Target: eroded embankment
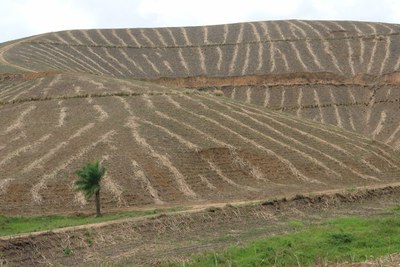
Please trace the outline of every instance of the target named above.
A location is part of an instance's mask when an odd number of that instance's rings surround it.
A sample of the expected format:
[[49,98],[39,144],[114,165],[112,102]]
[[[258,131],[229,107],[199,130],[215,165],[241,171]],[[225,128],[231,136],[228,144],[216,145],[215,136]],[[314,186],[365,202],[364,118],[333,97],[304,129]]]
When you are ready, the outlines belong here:
[[379,76],[366,74],[362,74],[351,77],[343,76],[334,73],[326,72],[296,72],[298,73],[277,74],[253,75],[222,77],[202,76],[192,77],[170,78],[144,79],[146,81],[153,82],[165,85],[171,86],[193,88],[222,87],[225,86],[243,86],[266,85],[271,86],[282,85],[286,85],[290,86],[297,85],[328,84],[335,85],[366,85],[387,84],[396,85],[400,84],[400,72],[395,72]]
[[299,195],[255,203],[244,203],[232,205],[219,204],[211,206],[206,206],[198,212],[198,207],[191,211],[180,212],[176,214],[167,214],[103,224],[99,228],[94,225],[86,227],[71,228],[30,236],[2,239],[0,243],[2,261],[12,266],[29,266],[41,264],[83,265],[94,264],[102,264],[112,262],[129,262],[137,265],[156,263],[164,257],[181,258],[198,251],[223,247],[238,241],[243,242],[249,240],[281,233],[288,230],[288,222],[295,219],[316,222],[337,216],[358,215],[374,215],[388,213],[388,207],[395,205],[400,199],[400,184],[377,188],[366,188],[358,190],[353,190],[318,193],[311,195]]

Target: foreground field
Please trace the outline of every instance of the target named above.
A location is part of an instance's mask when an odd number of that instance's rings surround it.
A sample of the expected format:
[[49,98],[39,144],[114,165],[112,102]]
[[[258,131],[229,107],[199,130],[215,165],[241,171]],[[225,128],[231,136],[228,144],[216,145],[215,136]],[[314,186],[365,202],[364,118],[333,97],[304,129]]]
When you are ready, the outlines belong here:
[[[3,261],[10,265],[27,266],[37,265],[114,266],[166,265],[173,262],[180,265],[193,259],[191,255],[205,251],[213,250],[217,260],[224,266],[223,257],[227,266],[233,258],[225,257],[221,250],[231,245],[243,246],[252,240],[301,231],[311,231],[307,236],[308,244],[313,247],[313,242],[328,235],[320,232],[327,226],[335,234],[345,233],[351,236],[355,246],[360,246],[366,249],[367,239],[380,238],[381,242],[373,244],[374,250],[353,251],[354,255],[344,254],[350,246],[346,244],[331,244],[331,248],[339,251],[328,256],[318,255],[302,260],[310,261],[331,262],[344,261],[348,262],[370,260],[370,252],[375,256],[382,256],[396,251],[394,231],[398,231],[397,223],[400,189],[398,185],[392,187],[351,190],[309,195],[300,195],[254,203],[227,205],[216,205],[201,209],[196,208],[192,211],[183,211],[176,214],[167,213],[144,218],[134,218],[94,225],[62,229],[18,237],[2,237],[0,243]],[[384,221],[389,222],[380,231],[389,230],[379,235],[371,235],[369,225],[374,223],[385,224]],[[307,232],[282,238],[278,237],[270,240],[278,240],[294,238],[292,248],[295,253],[300,240],[296,236],[304,236]],[[377,218],[383,218],[370,220],[356,219],[333,220],[337,223],[330,226],[332,218],[344,218],[350,216]],[[272,257],[276,256],[276,251],[271,251],[264,256]],[[340,236],[333,241],[344,242]],[[267,241],[270,246],[274,246],[274,241]],[[205,266],[215,266],[204,261]],[[279,257],[283,264],[286,257]],[[347,246],[342,252],[341,245]],[[285,266],[292,266],[288,262]]]
[[371,261],[385,254],[386,259],[378,259],[376,264],[380,266],[393,266],[397,263],[389,257],[391,253],[397,253],[400,249],[399,226],[400,220],[397,214],[370,218],[350,217],[328,220],[316,225],[308,226],[301,221],[292,221],[288,223],[297,233],[286,234],[253,242],[242,247],[231,247],[222,252],[216,252],[197,257],[187,264],[179,263],[169,264],[179,266],[273,266],[306,266],[317,265],[321,266],[334,265],[347,262],[353,264],[360,262]]

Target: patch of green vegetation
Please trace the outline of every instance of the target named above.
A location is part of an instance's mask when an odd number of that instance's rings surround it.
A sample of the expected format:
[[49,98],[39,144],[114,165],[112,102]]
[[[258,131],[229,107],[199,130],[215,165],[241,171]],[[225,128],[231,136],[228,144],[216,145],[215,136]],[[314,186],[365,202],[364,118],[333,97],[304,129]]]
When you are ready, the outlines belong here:
[[[184,207],[173,207],[175,208],[163,209],[159,209],[139,211],[129,211],[113,213],[105,213],[100,217],[96,217],[93,215],[83,215],[83,214],[67,216],[56,215],[46,216],[35,216],[31,217],[25,216],[15,216],[15,217],[0,215],[0,236],[34,232],[51,230],[59,228],[95,223],[127,218],[137,217],[155,214],[174,212],[189,209]],[[90,246],[91,240],[90,231],[85,238],[87,242]]]
[[27,73],[27,72],[14,67],[8,65],[0,64],[0,74],[3,73]]
[[84,234],[85,238],[85,242],[90,246],[92,246],[93,243],[92,234],[90,231],[86,231]]
[[[221,252],[215,252],[193,257],[190,263],[185,263],[185,266],[308,266],[318,264],[322,265],[334,262],[360,262],[392,253],[400,251],[400,217],[391,216],[376,218],[364,218],[356,217],[335,219],[316,225],[304,226],[303,231],[269,238],[255,241],[243,247],[233,246]],[[288,226],[293,225],[300,226],[300,222],[291,221]],[[175,263],[175,264],[166,263],[167,266],[181,266],[182,264]]]
[[288,222],[288,226],[290,226],[292,228],[296,229],[300,229],[305,227],[305,223],[303,221],[297,220],[292,220]]
[[400,205],[397,205],[393,207],[389,210],[395,212],[397,212],[395,213],[400,212]]
[[347,187],[346,192],[350,192],[349,193],[357,191],[357,188],[354,186],[348,188]]
[[67,256],[72,254],[72,250],[68,247],[64,248],[63,247],[63,251],[64,255],[68,255]]

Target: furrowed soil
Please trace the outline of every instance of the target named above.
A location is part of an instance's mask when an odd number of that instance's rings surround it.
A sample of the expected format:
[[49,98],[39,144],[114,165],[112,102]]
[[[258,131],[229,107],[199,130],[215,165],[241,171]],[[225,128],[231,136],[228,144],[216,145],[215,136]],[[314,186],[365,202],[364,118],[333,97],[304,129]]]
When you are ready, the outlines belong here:
[[378,216],[392,213],[391,209],[400,199],[400,126],[399,117],[400,89],[400,25],[370,22],[285,20],[196,27],[137,29],[100,29],[53,32],[0,44],[0,214],[7,216],[28,216],[85,213],[92,212],[93,205],[72,189],[76,170],[85,163],[100,160],[107,170],[102,182],[101,204],[105,212],[176,207],[192,207],[185,211],[95,224],[0,238],[0,266],[78,265],[159,265],[167,260],[185,261],[193,254],[297,230],[289,223],[295,219],[315,223],[341,216]]
[[4,88],[0,94],[0,145],[0,166],[3,170],[0,174],[0,212],[6,215],[46,215],[89,211],[93,208],[83,197],[73,190],[73,181],[76,177],[75,172],[85,162],[100,160],[108,170],[102,182],[101,201],[104,209],[109,210],[136,208],[158,208],[181,205],[185,206],[275,197],[285,194],[306,193],[359,186],[387,184],[398,181],[400,164],[398,152],[391,147],[346,130],[302,119],[286,113],[263,108],[205,92],[137,81],[71,73],[47,72],[9,77],[4,83]]

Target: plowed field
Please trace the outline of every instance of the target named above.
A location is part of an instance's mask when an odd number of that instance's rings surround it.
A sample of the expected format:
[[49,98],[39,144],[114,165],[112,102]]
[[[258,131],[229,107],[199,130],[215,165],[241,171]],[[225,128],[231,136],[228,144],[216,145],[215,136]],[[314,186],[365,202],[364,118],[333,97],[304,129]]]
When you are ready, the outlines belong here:
[[[102,183],[101,202],[104,212],[124,210],[223,205],[231,203],[270,199],[281,199],[289,196],[315,194],[322,191],[344,192],[359,187],[381,188],[398,183],[400,175],[400,122],[399,118],[400,88],[400,25],[382,23],[290,20],[246,23],[213,26],[147,29],[78,30],[49,33],[10,42],[0,46],[0,215],[20,216],[91,213],[94,205],[72,189],[76,170],[85,163],[99,160],[108,169]],[[227,229],[238,231],[283,219],[286,213],[292,218],[304,212],[304,218],[312,219],[323,207],[319,206],[305,212],[298,206],[286,209],[279,216],[258,206],[254,209],[247,206],[242,208],[227,208],[212,214],[219,220],[208,220],[210,214],[206,210],[187,217],[160,219],[163,223],[135,223],[136,230],[127,231],[131,224],[117,223],[95,230],[96,251],[79,243],[82,237],[81,229],[51,236],[41,234],[32,239],[10,237],[10,241],[0,241],[7,252],[0,255],[7,262],[25,265],[55,263],[76,264],[81,254],[66,259],[42,244],[48,240],[55,246],[64,246],[64,242],[91,252],[85,263],[99,264],[92,260],[101,254],[105,262],[138,257],[137,263],[144,263],[157,252],[178,256],[204,249],[198,244],[179,243],[175,248],[161,243],[185,228],[185,238],[192,240],[204,234],[214,224],[218,236],[226,234]],[[389,189],[387,198],[373,191],[380,212],[398,200],[398,189]],[[138,246],[139,236],[154,248],[140,254],[133,247]],[[351,214],[347,205],[332,210]],[[161,244],[153,243],[154,233],[160,233]],[[245,232],[242,238],[253,239],[257,234]],[[102,237],[118,229],[109,241]],[[33,248],[44,253],[25,253]],[[360,214],[370,214],[369,209],[362,208]],[[230,221],[233,227],[218,227]],[[204,219],[204,229],[198,223]]]

